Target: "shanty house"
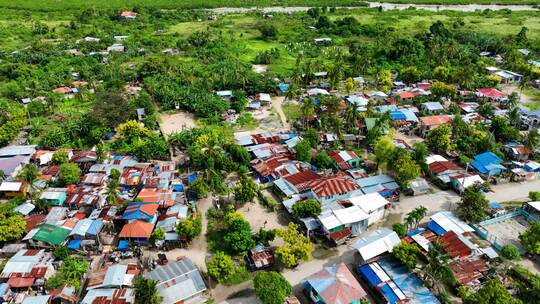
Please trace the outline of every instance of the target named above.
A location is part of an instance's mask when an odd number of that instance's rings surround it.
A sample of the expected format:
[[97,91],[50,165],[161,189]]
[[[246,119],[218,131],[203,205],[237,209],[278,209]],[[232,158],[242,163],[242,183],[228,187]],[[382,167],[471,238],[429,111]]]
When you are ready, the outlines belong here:
[[167,265],[161,266],[143,275],[145,278],[157,281],[156,288],[162,298],[162,304],[193,303],[200,303],[205,302],[203,293],[206,291],[206,286],[199,271],[193,262],[187,258],[180,258],[179,260],[167,263]]
[[332,266],[326,267],[321,271],[310,276],[303,281],[304,291],[311,301],[320,304],[356,304],[358,303],[367,296],[367,294],[344,263],[340,263]]
[[506,168],[500,164],[504,161],[494,153],[488,151],[474,156],[474,161],[470,165],[474,168],[481,174],[492,176],[500,175]]
[[393,248],[400,244],[401,241],[397,233],[392,230],[384,227],[371,233],[367,236],[359,239],[353,244],[350,246],[357,249],[363,261],[367,261],[384,253],[388,252],[392,252]]
[[342,150],[340,151],[333,151],[329,153],[329,156],[333,159],[334,163],[334,166],[339,170],[346,170],[359,167],[360,166],[361,160],[355,152],[351,151],[346,151]]

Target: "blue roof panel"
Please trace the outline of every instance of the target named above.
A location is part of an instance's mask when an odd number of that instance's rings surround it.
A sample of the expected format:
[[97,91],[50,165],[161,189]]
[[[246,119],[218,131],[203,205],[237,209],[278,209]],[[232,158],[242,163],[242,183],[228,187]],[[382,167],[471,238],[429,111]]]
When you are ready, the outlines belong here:
[[428,221],[427,228],[435,233],[440,236],[444,235],[446,232],[447,231],[434,221],[433,220],[429,222]]
[[358,271],[362,277],[366,280],[371,287],[375,287],[376,286],[383,281],[381,281],[381,280],[368,264],[365,264],[358,267]]

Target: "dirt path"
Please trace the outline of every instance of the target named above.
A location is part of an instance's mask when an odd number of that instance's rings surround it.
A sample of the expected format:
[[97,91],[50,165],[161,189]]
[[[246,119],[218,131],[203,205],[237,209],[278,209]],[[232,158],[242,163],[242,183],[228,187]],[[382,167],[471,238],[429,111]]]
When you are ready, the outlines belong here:
[[[166,255],[169,261],[175,261],[179,256],[187,257],[193,261],[202,271],[206,272],[206,265],[205,260],[208,253],[207,246],[206,234],[207,228],[207,220],[205,214],[208,209],[212,206],[212,197],[210,194],[208,197],[198,201],[197,204],[199,212],[203,213],[202,220],[202,230],[201,235],[194,240],[189,244],[187,248],[178,248],[165,252]],[[148,254],[151,255],[156,256],[156,252],[148,251]]]
[[503,92],[509,95],[510,94],[514,92],[515,92],[520,96],[519,101],[519,103],[524,104],[530,103],[534,101],[534,99],[533,98],[522,93],[517,85],[509,85],[504,87],[503,88]]
[[282,124],[285,129],[289,129],[290,126],[288,122],[287,123],[287,118],[283,110],[282,106],[283,102],[285,99],[285,97],[277,96],[279,97],[273,97],[272,100],[272,105],[274,109],[275,109],[279,116]]

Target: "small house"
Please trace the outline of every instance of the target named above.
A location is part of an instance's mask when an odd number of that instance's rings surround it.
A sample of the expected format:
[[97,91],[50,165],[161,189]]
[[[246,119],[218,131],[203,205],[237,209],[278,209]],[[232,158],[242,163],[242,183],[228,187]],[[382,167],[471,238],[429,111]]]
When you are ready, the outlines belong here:
[[135,19],[137,17],[138,13],[131,11],[122,11],[120,15],[121,18],[128,19]]
[[375,193],[368,194],[355,196],[348,199],[347,201],[354,206],[360,207],[364,213],[368,215],[368,225],[372,225],[380,221],[384,218],[385,214],[385,209],[390,206],[390,202],[376,191]]
[[188,303],[201,303],[205,302],[205,298],[204,293],[207,288],[201,274],[193,262],[187,258],[180,258],[177,260],[169,263],[144,274],[145,278],[157,281],[156,288],[162,299],[161,303],[165,304]]
[[367,294],[353,275],[344,263],[340,263],[325,268],[322,270],[306,278],[303,282],[304,291],[311,301],[320,304],[351,304],[360,303],[361,300],[367,297]]
[[265,247],[261,245],[257,245],[254,249],[249,250],[246,256],[250,269],[254,271],[259,270],[270,268],[274,265],[274,256],[271,249]]
[[392,252],[393,248],[400,244],[401,241],[397,233],[390,229],[385,227],[384,227],[373,232],[368,235],[357,240],[357,241],[350,246],[358,251],[363,261],[367,261],[384,253]]
[[500,164],[504,161],[492,152],[485,152],[474,156],[474,161],[470,165],[474,168],[481,174],[489,176],[495,176],[499,175],[507,169]]
[[27,192],[29,187],[27,183],[21,182],[13,182],[5,181],[0,184],[0,194],[4,196],[9,198],[18,197],[26,197]]
[[452,187],[456,192],[461,193],[467,188],[474,185],[479,184],[483,184],[484,180],[478,175],[471,175],[467,173],[457,175],[453,176],[450,177],[450,182]]
[[420,119],[420,123],[421,131],[423,135],[427,135],[430,131],[441,125],[449,124],[453,118],[449,115],[437,115],[435,116],[431,116],[421,117]]
[[124,225],[119,233],[119,237],[124,239],[128,239],[135,242],[139,243],[143,243],[143,244],[148,242],[151,236],[152,232],[154,228],[154,224],[146,221],[138,220],[134,220]]
[[439,102],[426,102],[421,104],[421,109],[426,112],[430,114],[436,114],[444,111],[444,109],[443,105]]
[[519,161],[525,161],[529,159],[529,158],[533,153],[534,152],[522,145],[514,143],[509,143],[504,146],[502,150],[506,156],[507,157],[512,160]]
[[502,92],[495,88],[481,88],[477,90],[476,95],[479,97],[488,99],[495,102],[501,101],[506,98],[506,94]]
[[313,42],[315,45],[324,46],[328,46],[332,44],[332,39],[327,37],[322,37],[324,38],[315,38],[313,41]]
[[354,168],[358,168],[360,166],[361,160],[355,152],[351,151],[343,151],[345,150],[338,151],[336,150],[329,153],[329,156],[333,159],[335,168],[339,170],[346,170]]

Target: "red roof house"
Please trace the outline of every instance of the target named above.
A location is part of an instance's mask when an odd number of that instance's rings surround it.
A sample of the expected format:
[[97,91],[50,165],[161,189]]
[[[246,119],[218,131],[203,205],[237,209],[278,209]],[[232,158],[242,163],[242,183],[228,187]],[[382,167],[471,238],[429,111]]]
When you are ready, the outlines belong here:
[[120,232],[119,237],[124,238],[135,238],[146,239],[150,238],[152,232],[154,227],[154,224],[144,221],[139,220],[135,220],[135,221],[125,224]]
[[316,199],[320,201],[331,199],[336,196],[341,196],[356,190],[359,190],[360,188],[354,181],[346,177],[340,176],[335,175],[335,176],[326,177],[318,179],[308,183],[308,186]]
[[490,99],[493,100],[497,100],[501,98],[505,97],[506,94],[502,92],[495,88],[480,88],[479,90],[478,88],[477,96],[481,97],[485,97]]

